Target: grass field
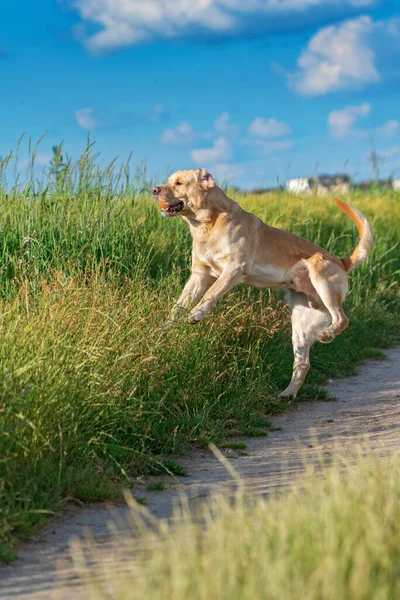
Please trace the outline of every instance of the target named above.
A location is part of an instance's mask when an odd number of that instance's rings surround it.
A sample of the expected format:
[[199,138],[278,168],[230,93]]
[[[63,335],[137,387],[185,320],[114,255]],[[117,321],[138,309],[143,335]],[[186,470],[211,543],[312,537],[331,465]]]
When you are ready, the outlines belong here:
[[[399,454],[383,460],[368,454],[354,463],[339,460],[320,477],[311,473],[304,487],[294,490],[282,498],[248,500],[242,491],[238,492],[235,504],[221,496],[215,498],[205,507],[202,521],[194,520],[187,510],[172,524],[152,521],[152,532],[148,527],[136,527],[131,562],[127,557],[129,545],[124,537],[124,561],[118,560],[118,552],[108,550],[104,561],[99,552],[89,552],[91,568],[89,572],[79,546],[74,551],[77,571],[87,585],[85,598],[100,600],[110,598],[117,600],[155,599],[176,600],[296,600],[391,600],[400,596],[400,458]],[[133,523],[140,524],[141,514],[133,509]]]
[[[55,171],[46,185],[35,181],[28,167],[26,182],[6,183],[7,158],[0,169],[0,557],[11,560],[15,538],[27,536],[68,498],[92,501],[118,495],[121,481],[126,486],[137,472],[161,470],[160,456],[180,454],[188,444],[222,443],[235,434],[259,435],[268,429],[267,415],[286,409],[275,395],[286,386],[291,376],[292,358],[288,312],[280,294],[240,287],[225,297],[204,324],[194,328],[182,322],[166,334],[157,332],[189,273],[190,241],[185,224],[179,219],[162,219],[149,193],[143,170],[131,177],[127,165],[118,172],[112,166],[99,170],[89,149],[76,164]],[[351,290],[345,307],[352,325],[332,345],[315,345],[312,354],[312,367],[298,400],[326,397],[318,385],[330,378],[352,373],[357,362],[400,338],[398,277],[400,270],[398,235],[400,220],[400,195],[372,191],[368,194],[353,194],[350,199],[372,221],[376,238],[375,250],[368,262],[351,275]],[[235,193],[234,199],[272,225],[293,231],[342,256],[355,247],[358,234],[352,222],[339,212],[330,198],[293,198],[284,194],[252,196]],[[168,462],[170,471],[176,470],[175,462]]]

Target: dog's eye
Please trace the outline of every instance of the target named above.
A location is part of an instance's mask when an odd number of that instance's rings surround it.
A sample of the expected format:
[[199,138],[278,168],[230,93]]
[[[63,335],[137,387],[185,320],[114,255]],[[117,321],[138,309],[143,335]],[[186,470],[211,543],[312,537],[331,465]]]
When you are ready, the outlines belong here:
[[179,181],[174,184],[176,185],[182,185],[182,182],[179,182]]

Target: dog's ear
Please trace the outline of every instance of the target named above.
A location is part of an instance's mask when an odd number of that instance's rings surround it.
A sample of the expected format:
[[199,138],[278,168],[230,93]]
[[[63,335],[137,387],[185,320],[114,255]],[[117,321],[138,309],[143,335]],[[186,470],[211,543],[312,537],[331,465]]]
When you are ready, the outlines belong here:
[[215,187],[216,185],[215,181],[212,175],[204,169],[198,169],[196,173],[197,175],[197,180],[200,187],[202,189],[206,191]]

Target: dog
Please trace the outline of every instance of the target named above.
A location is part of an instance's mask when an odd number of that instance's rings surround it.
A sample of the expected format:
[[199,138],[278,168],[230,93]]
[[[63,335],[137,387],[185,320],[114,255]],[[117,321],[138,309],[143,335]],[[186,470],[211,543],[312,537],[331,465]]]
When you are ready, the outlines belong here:
[[195,324],[203,320],[220,298],[235,286],[242,283],[258,288],[284,289],[291,313],[294,362],[292,378],[287,388],[279,394],[279,398],[290,399],[295,398],[310,368],[310,348],[317,339],[323,343],[329,343],[347,327],[349,322],[342,308],[348,289],[347,274],[365,261],[373,247],[373,231],[366,217],[356,208],[339,200],[334,200],[339,209],[351,218],[358,228],[360,240],[354,251],[344,258],[340,259],[312,242],[293,234],[267,225],[253,214],[246,211],[224,193],[216,184],[211,174],[204,169],[176,171],[168,180],[167,184],[154,187],[151,194],[159,204],[163,217],[181,216],[189,226],[193,242],[191,275],[169,317],[167,322],[172,323],[181,313],[189,310],[188,319],[190,323]]

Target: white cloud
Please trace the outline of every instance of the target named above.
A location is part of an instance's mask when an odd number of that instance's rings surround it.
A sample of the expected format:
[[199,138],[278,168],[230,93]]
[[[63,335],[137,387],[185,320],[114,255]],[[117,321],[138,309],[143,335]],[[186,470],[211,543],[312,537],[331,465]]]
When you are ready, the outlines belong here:
[[243,165],[239,164],[221,163],[216,163],[210,167],[210,171],[214,177],[221,183],[227,182],[234,183],[243,175],[244,171]]
[[241,146],[252,146],[257,147],[257,151],[265,155],[281,152],[290,149],[293,145],[292,139],[275,139],[287,136],[292,135],[292,128],[288,123],[272,118],[266,119],[262,117],[256,117],[250,124],[248,130],[249,136],[241,140]]
[[215,140],[212,146],[208,148],[204,148],[196,149],[192,150],[191,154],[193,161],[197,164],[209,164],[211,163],[225,160],[229,158],[231,152],[230,145],[227,139],[223,137],[220,137],[216,140]]
[[35,156],[35,160],[34,161],[35,165],[41,167],[46,166],[49,164],[53,157],[51,154],[39,154]]
[[238,126],[231,124],[229,113],[225,112],[220,115],[214,122],[212,130],[207,130],[201,133],[197,132],[191,124],[187,122],[183,122],[175,128],[166,129],[159,138],[160,142],[165,144],[180,145],[188,145],[200,140],[211,140],[217,137],[210,148],[203,148],[193,149],[191,154],[194,161],[198,163],[207,162],[211,160],[217,161],[226,159],[230,156],[231,146],[230,142],[236,141],[239,131]]
[[90,50],[95,51],[132,45],[160,36],[164,38],[173,38],[185,32],[186,28],[192,26],[216,32],[227,30],[234,26],[235,20],[233,16],[218,6],[218,2],[207,0],[197,0],[194,4],[193,0],[138,0],[76,0],[73,7],[79,12],[83,20],[96,23],[102,27],[100,31],[86,38],[86,43]]
[[393,18],[386,20],[374,21],[369,17],[364,15],[354,19],[348,20],[338,25],[323,28],[311,38],[306,48],[301,54],[297,62],[298,70],[288,75],[288,83],[299,93],[308,96],[319,95],[340,90],[357,89],[369,84],[378,82],[381,78],[380,71],[387,72],[390,64],[397,64],[400,57],[400,18]]
[[356,121],[361,117],[369,115],[371,108],[368,103],[364,103],[358,106],[349,106],[344,108],[343,110],[330,112],[328,116],[328,123],[332,137],[339,139],[344,138],[354,131],[353,127]]
[[384,158],[386,159],[390,159],[394,157],[400,156],[400,146],[392,146],[392,147],[382,150],[379,151],[379,155]]
[[274,118],[265,119],[261,117],[257,117],[249,126],[249,133],[257,137],[268,138],[275,138],[290,135],[292,132],[291,126],[282,121],[279,121]]
[[396,135],[400,132],[400,122],[397,120],[390,120],[385,123],[381,126],[376,129],[375,132],[377,136],[388,138],[394,137]]
[[193,143],[197,140],[202,139],[210,140],[213,136],[212,131],[206,131],[203,133],[198,133],[190,123],[187,122],[183,122],[175,128],[167,128],[162,134],[159,139],[160,143],[179,145],[185,145]]
[[164,106],[158,104],[153,107],[151,113],[150,118],[151,122],[156,123],[157,123],[162,120],[166,113]]
[[190,123],[186,122],[183,122],[175,128],[166,129],[163,133],[160,138],[160,142],[167,144],[183,145],[193,143],[197,136],[194,129]]
[[91,130],[99,126],[99,124],[94,116],[94,112],[92,108],[85,108],[75,111],[75,118],[77,123],[80,128],[87,130]]
[[231,153],[231,143],[237,142],[237,138],[239,133],[239,127],[230,123],[230,114],[224,111],[214,122],[212,130],[207,130],[201,133],[197,132],[191,124],[187,122],[183,122],[175,128],[170,128],[165,130],[160,137],[159,141],[164,144],[177,145],[185,145],[192,144],[201,140],[213,140],[210,147],[204,148],[196,148],[191,151],[192,160],[198,164],[224,161],[228,159]]
[[[101,30],[91,35],[86,33],[84,25],[80,27],[79,35],[92,52],[132,45],[157,38],[172,38],[182,36],[195,36],[200,33],[235,34],[249,33],[254,30],[254,25],[263,22],[266,30],[274,18],[274,24],[283,25],[282,16],[292,13],[303,17],[306,12],[311,22],[317,9],[322,16],[325,10],[333,11],[337,14],[346,9],[374,4],[375,0],[246,0],[176,0],[73,0],[72,6],[79,14],[83,22],[99,25]],[[69,0],[58,0],[66,4]]]
[[369,36],[377,26],[367,15],[347,21],[339,25],[327,27],[319,31],[310,41],[306,49],[298,59],[298,71],[289,77],[289,83],[300,93],[306,95],[318,95],[342,89],[354,88],[365,84],[379,81],[380,77],[375,65],[375,54],[369,45]]
[[219,134],[225,136],[229,136],[233,137],[237,135],[239,131],[238,127],[230,122],[230,116],[228,112],[224,112],[215,120],[214,125],[214,130]]
[[351,5],[358,7],[367,7],[372,5],[376,2],[373,0],[349,0]]
[[371,111],[371,107],[367,102],[360,105],[345,107],[343,110],[330,112],[328,116],[328,123],[331,136],[339,140],[350,137],[365,138],[373,137],[382,138],[389,138],[393,137],[400,132],[400,122],[396,120],[390,120],[378,127],[366,129],[360,129],[355,126],[358,120],[369,115]]
[[[51,154],[35,154],[34,160],[33,167],[40,168],[48,166],[53,157]],[[18,168],[25,169],[32,166],[32,157],[30,158],[22,159],[18,161]]]

